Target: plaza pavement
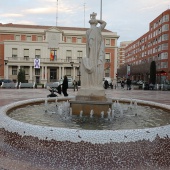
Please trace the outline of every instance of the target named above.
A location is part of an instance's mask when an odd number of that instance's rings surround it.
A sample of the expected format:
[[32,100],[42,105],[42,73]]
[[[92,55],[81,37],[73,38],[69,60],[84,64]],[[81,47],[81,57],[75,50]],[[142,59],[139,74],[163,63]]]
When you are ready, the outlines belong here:
[[[119,87],[116,89],[111,89],[109,88],[105,90],[106,92],[106,97],[125,98],[140,99],[142,100],[153,101],[161,103],[170,105],[170,91],[150,90],[130,90],[122,89]],[[5,106],[3,105],[9,104],[16,101],[26,100],[27,99],[42,98],[46,97],[46,96],[51,93],[46,89],[4,89],[0,88],[0,107]],[[73,94],[73,96],[77,94],[77,91],[74,92],[73,89],[68,89],[68,94],[72,96]]]
[[[158,102],[170,105],[170,91],[164,91],[134,90],[123,90],[119,88],[115,90],[116,89],[112,89],[108,88],[110,89],[105,90],[108,97],[124,98],[128,98],[139,99],[145,100]],[[46,89],[0,89],[0,108],[4,105],[9,104],[16,101],[19,101],[27,99],[42,98],[46,97],[50,92]],[[0,170],[28,170],[46,170],[43,168],[37,168],[37,166],[32,164],[31,166],[29,162],[22,160],[13,159],[13,154],[10,154],[10,152],[1,152],[1,149],[0,151]],[[3,133],[0,133],[0,145],[2,148],[3,144],[2,142],[4,138]],[[73,89],[69,89],[68,92],[69,95],[75,95],[78,93],[73,91]],[[162,148],[163,144],[159,145],[161,146],[160,152],[157,152],[158,154],[162,153]],[[160,142],[156,142],[154,143],[158,143]],[[169,145],[164,145],[167,146]],[[159,147],[157,150],[158,151]],[[168,161],[168,156],[167,159]]]

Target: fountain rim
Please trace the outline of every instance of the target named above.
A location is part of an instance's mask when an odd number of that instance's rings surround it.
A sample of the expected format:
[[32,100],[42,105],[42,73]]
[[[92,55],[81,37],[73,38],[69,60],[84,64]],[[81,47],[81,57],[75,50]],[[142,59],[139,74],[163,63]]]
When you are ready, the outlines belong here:
[[[118,130],[83,130],[63,128],[51,127],[44,126],[34,125],[16,120],[9,117],[7,114],[8,111],[16,107],[27,105],[30,103],[43,102],[47,99],[50,101],[54,101],[57,99],[62,101],[62,100],[66,101],[75,98],[75,96],[71,96],[67,97],[44,98],[42,98],[31,99],[15,102],[4,106],[0,108],[1,119],[0,120],[0,128],[2,128],[10,132],[17,133],[23,136],[29,136],[38,137],[39,139],[46,140],[66,141],[77,142],[81,142],[81,141],[101,144],[113,142],[134,142],[140,140],[144,140],[142,139],[153,141],[156,137],[157,135],[161,137],[165,137],[170,136],[170,125],[161,126],[159,127],[140,129]],[[153,107],[158,107],[163,109],[170,110],[170,105],[163,104],[155,102],[143,100],[136,99],[122,98],[111,98],[113,102],[117,100],[121,102],[131,102],[131,100],[136,101],[138,104],[145,105]]]

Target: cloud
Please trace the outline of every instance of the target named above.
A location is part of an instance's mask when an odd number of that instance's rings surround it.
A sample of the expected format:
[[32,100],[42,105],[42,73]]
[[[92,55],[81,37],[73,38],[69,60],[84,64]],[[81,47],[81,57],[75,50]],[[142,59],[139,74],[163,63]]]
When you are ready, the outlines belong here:
[[23,14],[11,13],[6,13],[4,14],[0,14],[1,17],[7,17],[5,18],[12,17],[17,17],[15,18],[19,17],[23,17],[24,15]]
[[45,14],[54,13],[56,10],[56,8],[54,8],[48,7],[50,8],[46,7],[48,8],[33,8],[25,10],[22,11],[22,12],[30,14]]
[[[51,26],[56,24],[56,22],[58,26],[83,27],[88,27],[90,26],[88,22],[90,15],[93,11],[97,13],[97,19],[101,18],[100,17],[100,0],[58,0],[58,14],[57,21],[56,20],[57,4],[57,0],[15,0],[12,4],[9,0],[1,1],[1,10],[0,12],[1,22],[8,23],[10,22],[20,24],[50,25]],[[107,23],[106,29],[115,32],[120,36],[119,41],[124,40],[132,39],[136,39],[147,31],[150,22],[168,8],[168,5],[170,5],[170,0],[112,0],[103,1],[103,13],[102,17]]]
[[30,21],[24,20],[19,20],[21,21],[17,20],[15,22],[15,19],[12,23],[18,24],[31,25],[36,25],[36,22],[31,21],[29,20]]

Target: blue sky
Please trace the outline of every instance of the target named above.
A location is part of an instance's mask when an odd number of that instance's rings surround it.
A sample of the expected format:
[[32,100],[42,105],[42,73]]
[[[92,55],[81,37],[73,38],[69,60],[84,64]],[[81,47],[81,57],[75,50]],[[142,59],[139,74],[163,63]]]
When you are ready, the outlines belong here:
[[[102,0],[102,19],[106,21],[107,23],[106,29],[110,30],[117,33],[120,37],[118,42],[125,41],[129,41],[137,39],[149,30],[149,23],[164,11],[170,8],[170,0]],[[46,25],[55,26],[56,24],[57,0],[0,0],[0,23],[7,24],[5,23],[24,24]],[[90,13],[94,12],[98,13],[97,18],[100,19],[100,4],[101,0],[58,0],[58,13],[57,26],[86,27],[90,27],[89,22],[88,24]]]

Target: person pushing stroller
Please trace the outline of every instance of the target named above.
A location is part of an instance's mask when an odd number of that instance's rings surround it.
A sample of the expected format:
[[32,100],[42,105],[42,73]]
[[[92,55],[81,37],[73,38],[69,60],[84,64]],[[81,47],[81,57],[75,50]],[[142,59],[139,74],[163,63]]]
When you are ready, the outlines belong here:
[[52,88],[48,86],[47,85],[47,89],[52,93],[46,96],[49,97],[57,97],[57,94],[54,93],[57,93],[61,95],[61,90],[62,92],[61,88],[61,84],[56,88]]

